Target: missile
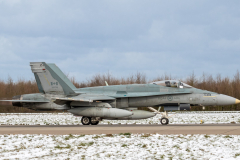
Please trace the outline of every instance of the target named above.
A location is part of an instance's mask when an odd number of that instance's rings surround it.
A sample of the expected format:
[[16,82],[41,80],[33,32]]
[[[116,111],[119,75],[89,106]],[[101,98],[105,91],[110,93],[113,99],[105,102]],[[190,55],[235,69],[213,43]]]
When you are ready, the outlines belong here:
[[113,108],[94,107],[77,107],[79,108],[75,108],[68,110],[71,113],[75,115],[82,116],[90,117],[94,117],[111,118],[116,118],[127,117],[133,115],[133,113],[129,111],[121,109]]

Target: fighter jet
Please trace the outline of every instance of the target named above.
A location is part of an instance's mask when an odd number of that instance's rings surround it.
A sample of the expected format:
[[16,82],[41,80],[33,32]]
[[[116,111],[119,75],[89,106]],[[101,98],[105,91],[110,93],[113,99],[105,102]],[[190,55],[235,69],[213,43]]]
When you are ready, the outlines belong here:
[[[159,120],[163,126],[169,124],[169,120],[168,111],[190,110],[192,106],[204,106],[227,105],[232,105],[240,103],[240,100],[229,96],[195,88],[178,80],[169,80],[154,82],[147,84],[112,85],[103,86],[82,88],[76,88],[66,76],[55,64],[42,62],[31,62],[30,65],[35,77],[37,84],[40,93],[27,94],[14,96],[11,101],[13,106],[25,107],[36,110],[67,110],[75,116],[82,116],[81,121],[83,125],[96,125],[104,119],[119,120],[133,120],[150,118],[161,112],[151,107],[164,107],[165,112],[161,113],[163,117]],[[138,110],[138,107],[149,107],[153,112]]]

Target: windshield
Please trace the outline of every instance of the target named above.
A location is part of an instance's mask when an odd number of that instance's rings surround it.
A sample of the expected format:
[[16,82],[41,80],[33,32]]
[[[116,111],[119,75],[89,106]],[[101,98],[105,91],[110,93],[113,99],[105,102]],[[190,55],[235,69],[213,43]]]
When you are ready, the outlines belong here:
[[167,80],[163,81],[159,81],[150,83],[150,84],[154,84],[167,87],[180,88],[191,88],[193,87],[189,85],[179,81],[175,80]]

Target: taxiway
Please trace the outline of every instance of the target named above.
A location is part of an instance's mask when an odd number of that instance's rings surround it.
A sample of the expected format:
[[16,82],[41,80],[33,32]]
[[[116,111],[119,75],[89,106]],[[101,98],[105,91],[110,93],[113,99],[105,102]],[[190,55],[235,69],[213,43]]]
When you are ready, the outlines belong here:
[[173,124],[165,126],[159,125],[102,125],[94,126],[72,125],[42,125],[44,126],[36,125],[19,125],[15,126],[7,125],[0,125],[0,134],[49,134],[55,135],[78,134],[108,134],[131,133],[147,133],[154,134],[152,133],[165,134],[212,134],[235,135],[240,135],[240,124],[181,124],[177,125]]

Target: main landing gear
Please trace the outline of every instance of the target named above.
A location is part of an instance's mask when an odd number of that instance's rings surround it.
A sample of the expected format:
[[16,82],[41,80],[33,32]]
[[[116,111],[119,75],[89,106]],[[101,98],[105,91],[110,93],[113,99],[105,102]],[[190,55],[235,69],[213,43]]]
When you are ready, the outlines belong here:
[[94,125],[98,125],[99,124],[99,120],[98,122],[97,118],[93,117],[82,117],[81,121],[83,125],[91,125],[89,124]]

